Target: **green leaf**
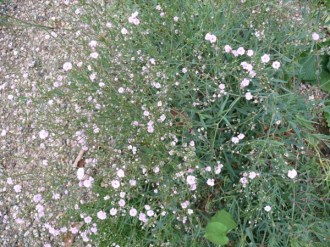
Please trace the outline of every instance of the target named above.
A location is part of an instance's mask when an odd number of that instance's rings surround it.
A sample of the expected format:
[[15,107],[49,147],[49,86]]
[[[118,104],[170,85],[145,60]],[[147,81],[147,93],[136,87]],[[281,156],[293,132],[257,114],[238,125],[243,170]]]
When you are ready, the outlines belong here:
[[204,237],[213,243],[216,244],[224,245],[228,243],[229,241],[228,237],[226,235],[228,229],[224,224],[217,222],[212,222],[208,224],[206,228],[206,232]]
[[321,89],[327,92],[330,92],[330,72],[328,72],[324,70],[325,71],[322,71],[320,75],[320,79]]
[[330,105],[327,105],[327,106],[323,108],[323,110],[324,116],[329,128],[330,128]]
[[229,231],[236,228],[237,226],[234,220],[233,219],[231,214],[224,210],[221,210],[215,215],[211,218],[211,222],[218,222],[223,224],[227,227],[228,231]]
[[307,56],[301,59],[299,62],[302,66],[299,73],[302,80],[307,81],[315,81],[317,78],[316,73],[317,67],[316,60],[316,56],[314,55],[309,55],[311,56]]

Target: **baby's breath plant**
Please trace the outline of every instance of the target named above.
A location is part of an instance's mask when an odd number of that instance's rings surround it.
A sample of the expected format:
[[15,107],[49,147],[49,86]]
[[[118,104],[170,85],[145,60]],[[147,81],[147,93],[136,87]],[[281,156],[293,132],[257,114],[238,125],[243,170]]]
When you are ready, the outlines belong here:
[[66,99],[71,118],[62,130],[62,135],[73,134],[77,146],[85,151],[85,157],[94,160],[75,170],[82,191],[87,190],[91,193],[66,215],[83,224],[77,233],[82,240],[100,246],[213,246],[204,236],[206,226],[212,216],[222,209],[228,210],[238,225],[228,233],[229,246],[317,246],[325,246],[329,239],[329,162],[319,153],[318,142],[328,142],[327,137],[316,132],[317,116],[314,110],[317,100],[312,101],[300,94],[296,57],[312,45],[312,33],[318,32],[316,23],[310,25],[308,11],[300,10],[298,1],[172,1],[116,1],[110,4],[81,1],[83,26],[81,43],[86,51],[79,64],[64,63],[63,68],[69,76],[69,85],[51,90],[48,96]]

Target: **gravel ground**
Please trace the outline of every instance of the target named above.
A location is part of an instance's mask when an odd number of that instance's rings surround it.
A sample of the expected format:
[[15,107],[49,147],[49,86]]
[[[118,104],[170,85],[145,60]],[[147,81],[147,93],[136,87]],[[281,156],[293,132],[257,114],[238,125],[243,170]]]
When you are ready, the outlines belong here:
[[[62,65],[69,60],[75,65],[81,60],[79,56],[82,52],[82,47],[77,42],[80,31],[74,31],[83,29],[78,20],[77,1],[69,0],[13,0],[6,3],[0,3],[0,247],[29,246],[46,246],[46,242],[54,246],[85,246],[80,243],[68,244],[68,240],[72,239],[61,226],[56,225],[68,205],[72,205],[81,198],[78,190],[74,190],[68,178],[64,184],[54,180],[64,174],[72,175],[74,180],[75,171],[72,165],[80,150],[70,138],[64,136],[59,139],[50,133],[46,141],[41,138],[40,131],[47,128],[47,124],[54,123],[65,129],[67,120],[61,118],[62,103],[54,103],[53,114],[44,114],[45,104],[36,104],[37,99],[42,102],[40,90],[48,85],[63,84],[67,82],[66,74]],[[302,85],[300,89],[302,93],[308,93],[307,97],[323,98],[324,96],[318,89],[313,93],[312,87]],[[37,198],[38,193],[53,199],[47,200]],[[76,223],[72,222],[66,228],[71,227]],[[45,210],[45,217],[39,216]],[[57,187],[51,187],[57,183],[61,184]]]
[[[79,47],[76,40],[78,34],[72,30],[77,30],[76,21],[78,15],[73,13],[76,7],[76,1],[64,0],[13,0],[0,3],[0,126],[0,247],[25,246],[43,246],[47,243],[57,246],[64,246],[64,238],[50,236],[49,231],[54,230],[45,224],[54,224],[70,201],[64,198],[67,194],[73,199],[72,191],[67,192],[65,186],[56,190],[51,187],[51,181],[59,171],[59,164],[62,173],[75,173],[71,165],[80,151],[73,147],[67,139],[53,139],[52,132],[46,142],[40,137],[41,123],[53,122],[45,118],[45,114],[41,114],[43,110],[42,105],[35,104],[35,100],[40,96],[39,89],[48,84],[59,83],[65,83],[66,79],[63,63],[67,61],[74,63],[78,61]],[[38,194],[47,195],[55,198],[53,202],[34,198]],[[36,212],[35,207],[38,202],[43,208]],[[44,209],[46,216],[40,220],[40,214]],[[63,121],[57,120],[58,125],[63,125]],[[65,228],[61,233],[56,235],[65,234]]]

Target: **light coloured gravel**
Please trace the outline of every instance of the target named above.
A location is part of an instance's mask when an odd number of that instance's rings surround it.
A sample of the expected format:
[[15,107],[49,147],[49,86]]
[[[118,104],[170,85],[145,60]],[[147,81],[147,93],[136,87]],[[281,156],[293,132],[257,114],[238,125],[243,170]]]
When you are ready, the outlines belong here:
[[[49,229],[45,228],[45,223],[56,223],[66,206],[73,202],[74,190],[67,191],[70,181],[56,188],[50,187],[61,182],[61,174],[74,174],[74,170],[71,165],[80,151],[65,137],[60,139],[53,137],[51,132],[47,141],[40,138],[39,133],[43,128],[43,122],[46,130],[48,123],[54,123],[53,119],[47,119],[43,113],[43,105],[35,102],[40,99],[40,88],[45,88],[46,85],[58,82],[65,83],[67,80],[63,65],[67,61],[74,63],[78,62],[82,47],[76,42],[78,34],[76,31],[79,24],[77,21],[78,15],[74,14],[77,1],[61,0],[13,0],[0,4],[0,132],[0,247],[27,246],[43,246],[47,243],[57,246],[64,246],[64,237],[52,237],[49,233]],[[52,197],[53,193],[57,193],[62,197],[57,200],[40,201],[45,208],[46,219],[38,219],[33,198],[38,193]],[[15,192],[14,185],[22,185],[22,192]],[[58,125],[64,125],[59,114]],[[54,104],[54,108],[59,107],[58,104]],[[20,222],[21,218],[25,222]]]

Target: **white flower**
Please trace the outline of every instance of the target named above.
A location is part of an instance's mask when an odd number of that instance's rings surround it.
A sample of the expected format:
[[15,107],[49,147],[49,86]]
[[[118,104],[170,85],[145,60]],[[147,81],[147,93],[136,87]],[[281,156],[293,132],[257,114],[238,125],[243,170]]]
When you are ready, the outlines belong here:
[[207,183],[209,186],[214,186],[215,182],[214,184],[215,180],[213,179],[209,179],[208,178]]
[[137,214],[137,210],[135,208],[131,208],[129,212],[130,216],[135,217]]
[[90,57],[94,59],[97,59],[99,55],[97,52],[94,52],[90,54]]
[[243,176],[244,177],[240,178],[240,183],[241,183],[243,187],[247,187],[245,186],[249,183],[248,182],[247,178]]
[[49,134],[48,131],[44,130],[41,130],[39,133],[39,137],[42,139],[46,139],[47,138]]
[[120,168],[117,172],[117,176],[121,178],[123,178],[125,175],[124,171],[121,169]]
[[280,68],[280,64],[281,65],[279,61],[275,61],[272,63],[272,67],[276,70]]
[[97,217],[102,220],[106,219],[106,213],[104,211],[100,211],[97,213]]
[[149,133],[153,133],[154,131],[154,129],[153,124],[148,125],[150,124],[148,124],[147,129],[148,134]]
[[176,23],[179,19],[176,15],[173,19]]
[[213,169],[215,169],[214,173],[215,171],[215,174],[220,174],[221,170],[222,170],[223,166],[224,165],[220,164],[218,166]]
[[244,55],[245,53],[245,49],[243,47],[239,47],[237,50],[238,55]]
[[22,186],[18,184],[14,186],[14,189],[16,193],[22,192],[21,191]]
[[253,76],[251,76],[251,74],[253,68],[252,64],[247,64],[246,66],[246,70],[250,72],[249,74],[250,74],[251,77],[255,77]]
[[266,212],[270,212],[272,208],[270,208],[272,207],[268,205],[264,207],[264,209]]
[[97,41],[93,40],[89,42],[89,46],[92,48],[95,48],[97,45]]
[[196,178],[197,177],[190,175],[189,176],[188,175],[186,180],[189,185],[190,185],[196,184]]
[[238,54],[237,50],[233,50],[231,51],[234,56],[237,57],[238,55]]
[[290,170],[289,170],[287,175],[288,175],[289,178],[294,179],[297,175],[297,171],[294,169]]
[[254,51],[253,50],[249,49],[247,52],[247,56],[251,57],[252,55],[253,57]]
[[237,137],[233,137],[232,136],[231,141],[235,144],[239,143],[239,138]]
[[117,213],[117,209],[115,208],[111,208],[110,211],[110,215],[115,216]]
[[118,203],[120,207],[124,207],[126,203],[124,199],[120,199]]
[[115,180],[111,181],[111,184],[114,189],[116,189],[120,187],[120,182],[118,180]]
[[252,78],[254,78],[256,76],[256,72],[255,71],[251,69],[249,72],[249,76]]
[[210,43],[215,43],[217,39],[216,36],[210,33],[207,33],[205,36],[205,40],[212,42]]
[[63,65],[63,69],[66,71],[68,71],[72,69],[72,63],[70,62],[65,62]]
[[91,187],[94,180],[92,177],[89,177],[89,178],[83,181],[83,186],[87,187],[85,188],[90,188]]
[[232,51],[232,47],[228,45],[225,45],[224,49],[226,53],[230,53]]
[[249,178],[252,180],[258,175],[254,172],[250,172],[249,174]]
[[125,91],[123,87],[120,87],[118,90],[118,92],[121,94],[125,92],[123,91]]
[[121,31],[122,34],[125,35],[129,32],[128,31],[126,28],[122,28]]
[[154,216],[154,211],[152,210],[148,210],[147,213],[148,216],[150,217]]
[[183,74],[187,73],[188,69],[187,71],[187,68],[183,68],[182,71],[182,73],[185,73]]
[[237,136],[238,138],[238,139],[242,140],[243,138],[244,140],[245,136],[243,133],[241,133]]
[[270,61],[270,57],[269,54],[264,54],[261,58],[262,63],[268,63]]
[[84,168],[78,168],[77,171],[77,177],[80,181],[81,180],[84,178],[85,172],[84,173]]
[[250,80],[249,80],[245,78],[244,78],[240,84],[240,88],[244,88],[248,86],[250,82]]
[[312,39],[315,41],[319,40],[320,37],[318,36],[320,35],[314,32],[312,35]]
[[133,14],[132,12],[132,14],[128,19],[129,23],[131,23],[135,25],[139,25],[140,22],[138,18],[137,19],[138,13],[136,10]]
[[253,97],[253,95],[249,92],[248,91],[245,95],[246,100],[251,100]]

